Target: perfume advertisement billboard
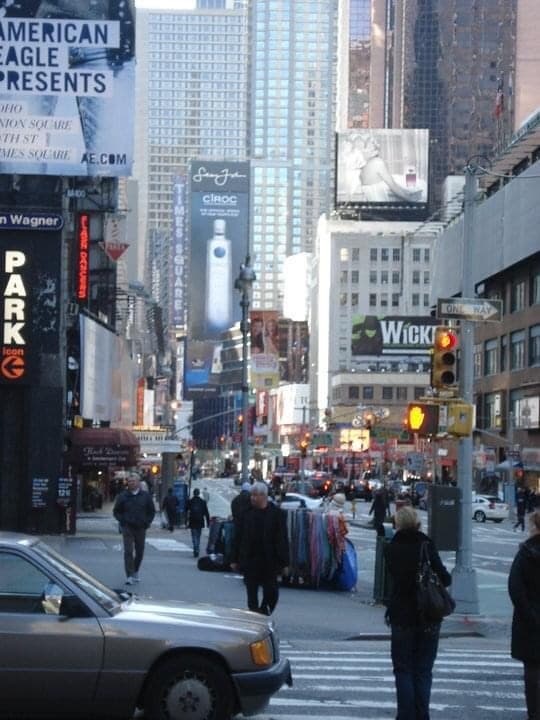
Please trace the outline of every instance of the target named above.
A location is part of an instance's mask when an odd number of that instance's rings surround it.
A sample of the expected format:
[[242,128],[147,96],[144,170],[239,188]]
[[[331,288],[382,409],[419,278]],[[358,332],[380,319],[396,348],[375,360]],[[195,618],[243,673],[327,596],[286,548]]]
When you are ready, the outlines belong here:
[[362,205],[416,205],[428,203],[429,131],[424,129],[371,129],[367,130],[352,130],[337,134],[337,180],[336,201],[337,205],[348,203]]
[[189,313],[188,324],[190,337],[197,340],[216,339],[241,319],[240,294],[234,288],[234,282],[248,251],[249,237],[249,163],[243,162],[192,161],[190,169],[190,245],[191,249]]
[[0,13],[0,129],[0,173],[68,176],[129,176],[132,170],[135,81],[135,6],[133,0],[122,2],[96,2],[92,0],[49,0],[38,2],[1,2]]
[[251,386],[258,390],[269,389],[279,384],[279,344],[278,321],[279,315],[277,311],[267,311],[253,310],[250,315],[251,375]]

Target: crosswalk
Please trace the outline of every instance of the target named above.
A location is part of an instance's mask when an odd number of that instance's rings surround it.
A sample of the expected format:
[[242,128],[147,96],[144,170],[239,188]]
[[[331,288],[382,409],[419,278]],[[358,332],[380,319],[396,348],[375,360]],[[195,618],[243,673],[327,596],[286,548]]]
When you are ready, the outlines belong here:
[[[285,645],[281,653],[291,661],[294,684],[292,688],[283,688],[272,700],[265,714],[258,716],[258,720],[298,720],[307,718],[330,720],[347,720],[360,717],[364,720],[377,720],[395,718],[396,709],[394,680],[389,652],[389,645],[385,644],[377,648],[342,650],[304,650]],[[525,710],[521,665],[510,658],[507,652],[476,649],[458,649],[441,647],[435,664],[431,703],[431,720],[483,720],[522,720]]]

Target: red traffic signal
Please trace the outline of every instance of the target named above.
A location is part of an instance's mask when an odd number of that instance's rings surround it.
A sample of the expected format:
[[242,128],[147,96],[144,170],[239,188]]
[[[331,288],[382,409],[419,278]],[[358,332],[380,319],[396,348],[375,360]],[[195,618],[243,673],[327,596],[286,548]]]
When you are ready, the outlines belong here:
[[436,435],[438,431],[439,419],[439,408],[437,404],[419,403],[409,403],[407,410],[407,427],[409,431],[417,434],[422,437],[426,437]]
[[431,367],[431,383],[432,387],[440,389],[447,389],[456,385],[457,381],[457,352],[459,344],[459,338],[456,331],[444,326],[439,326],[435,330],[434,342]]

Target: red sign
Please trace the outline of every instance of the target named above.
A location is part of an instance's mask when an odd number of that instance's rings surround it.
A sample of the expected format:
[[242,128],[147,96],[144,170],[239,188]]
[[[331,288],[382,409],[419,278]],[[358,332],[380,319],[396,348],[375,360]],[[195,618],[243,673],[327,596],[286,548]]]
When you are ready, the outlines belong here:
[[144,400],[145,378],[139,378],[137,382],[136,401],[136,424],[142,426],[144,423]]
[[78,254],[77,277],[77,300],[87,300],[89,293],[89,242],[90,238],[89,227],[89,215],[86,213],[80,213],[78,220]]
[[100,246],[111,260],[116,262],[127,249],[130,245],[128,243],[114,242],[100,242],[99,244]]
[[[8,380],[14,380],[19,378],[25,373],[25,366],[24,349],[14,351],[18,354],[8,354],[7,356],[3,357],[0,363],[0,372],[3,377]],[[9,348],[4,348],[3,352],[5,356],[7,350],[9,353]]]

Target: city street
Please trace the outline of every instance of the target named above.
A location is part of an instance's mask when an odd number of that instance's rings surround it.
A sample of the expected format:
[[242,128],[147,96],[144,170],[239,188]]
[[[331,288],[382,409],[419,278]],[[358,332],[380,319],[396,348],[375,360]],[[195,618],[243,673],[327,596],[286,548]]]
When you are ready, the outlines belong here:
[[[294,688],[284,688],[275,696],[268,711],[261,719],[299,720],[308,716],[331,720],[354,717],[364,720],[395,717],[395,694],[389,654],[388,629],[384,623],[384,608],[372,601],[375,532],[367,526],[369,503],[357,503],[356,520],[352,519],[348,502],[346,515],[351,523],[349,536],[357,550],[359,565],[357,592],[344,593],[323,589],[283,589],[275,616],[281,639],[283,653],[289,657],[293,666]],[[520,720],[525,712],[520,664],[509,657],[509,623],[511,612],[506,590],[508,569],[522,535],[514,533],[510,519],[502,524],[473,525],[473,556],[478,575],[481,618],[453,616],[443,623],[440,651],[435,668],[432,709],[434,718],[500,718]],[[174,598],[195,602],[213,602],[228,606],[245,607],[245,593],[241,577],[233,573],[206,573],[198,571],[191,550],[189,531],[182,529],[171,533],[161,529],[158,514],[147,538],[147,547],[137,594],[156,599]],[[48,541],[109,585],[122,588],[124,580],[120,540],[115,523],[105,508],[100,512],[79,517],[76,537],[49,537]],[[210,490],[210,514],[227,516],[230,500],[238,491],[229,480],[204,479],[192,485]],[[453,566],[453,553],[444,553],[448,568]]]

